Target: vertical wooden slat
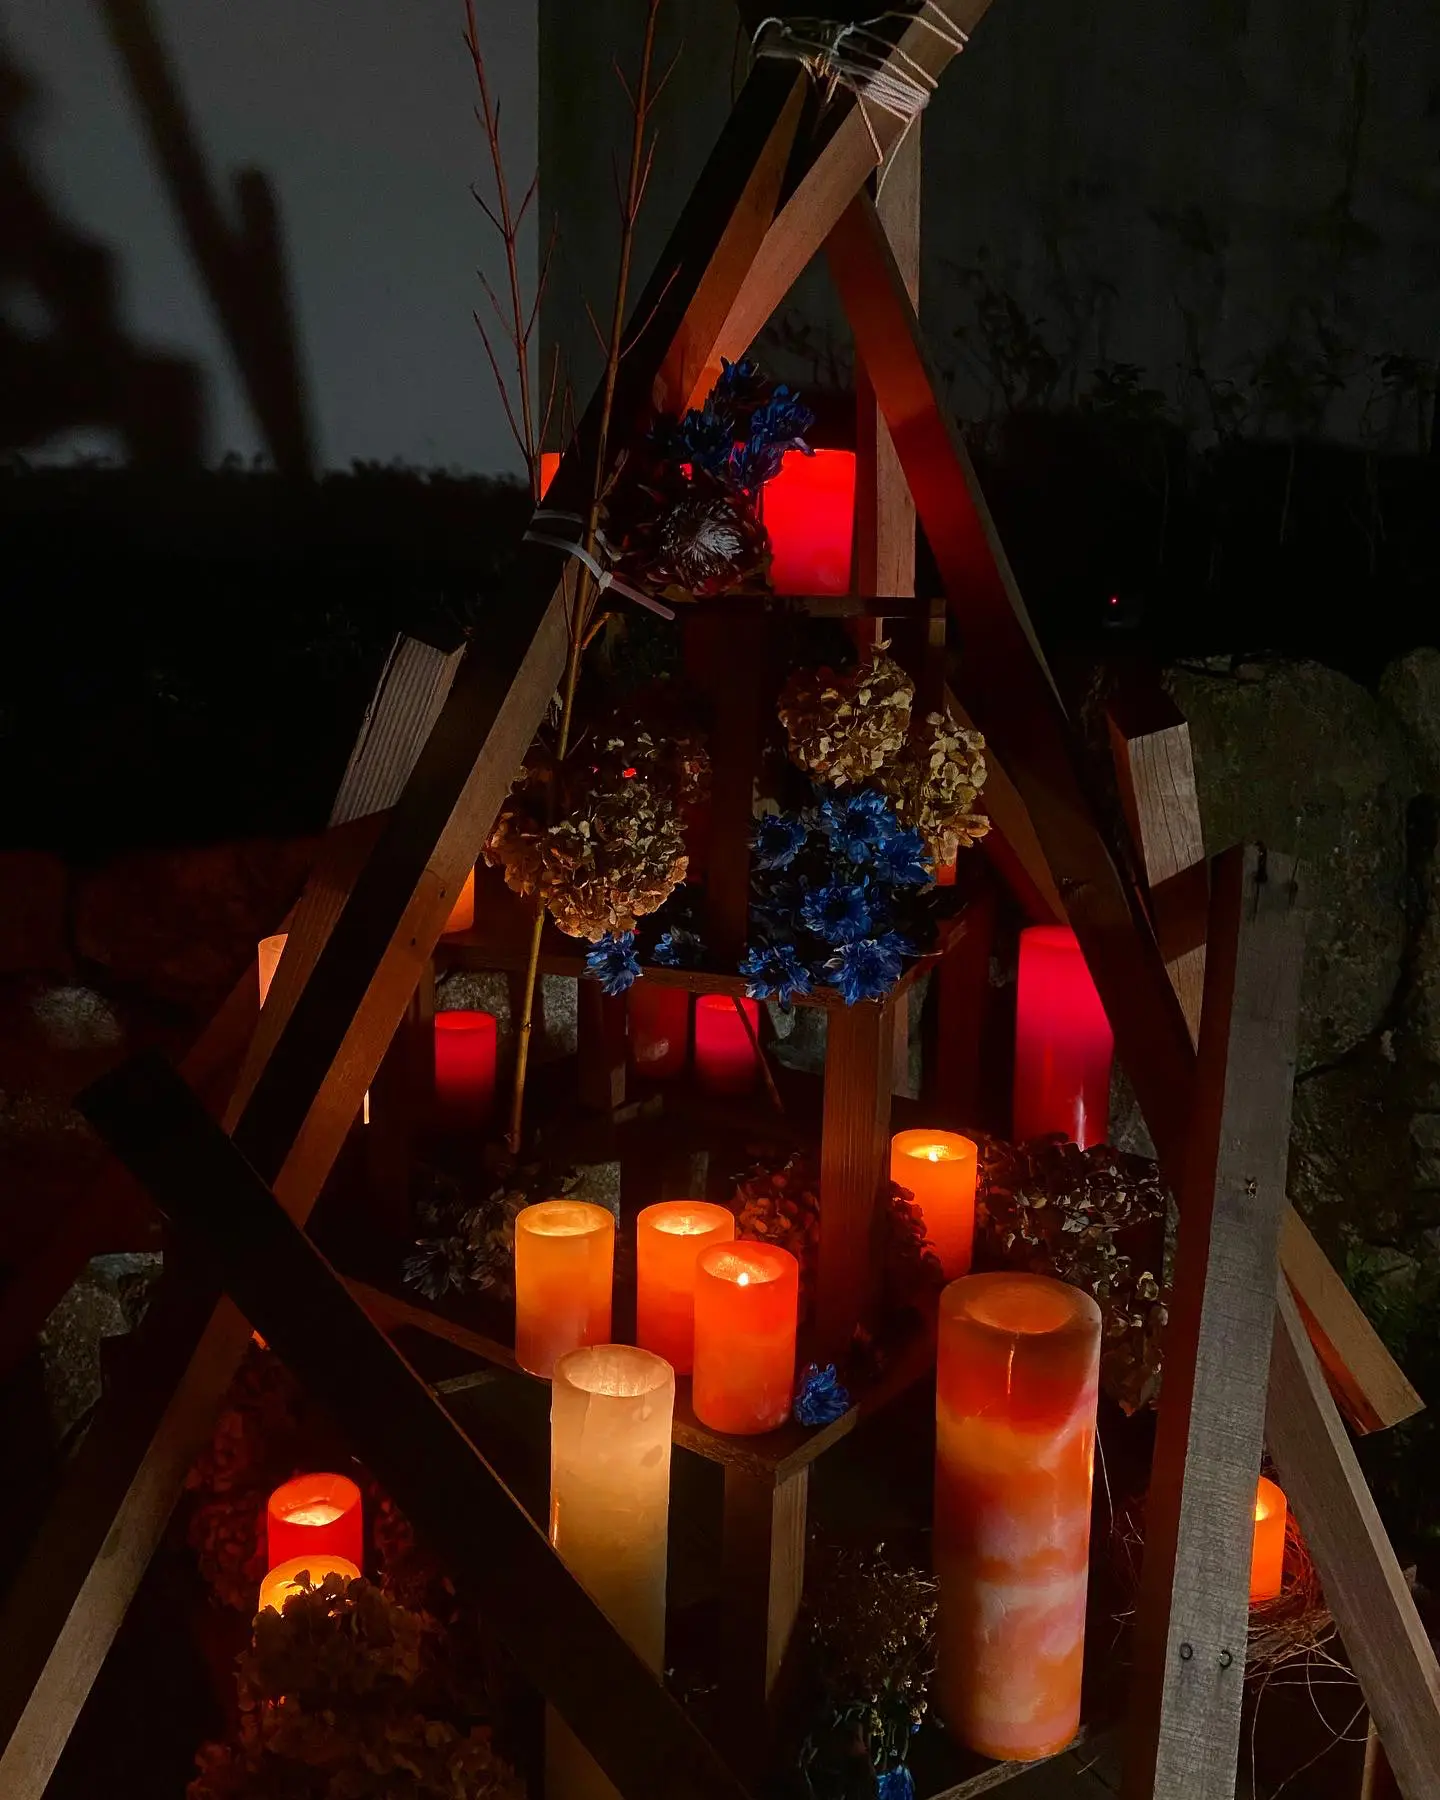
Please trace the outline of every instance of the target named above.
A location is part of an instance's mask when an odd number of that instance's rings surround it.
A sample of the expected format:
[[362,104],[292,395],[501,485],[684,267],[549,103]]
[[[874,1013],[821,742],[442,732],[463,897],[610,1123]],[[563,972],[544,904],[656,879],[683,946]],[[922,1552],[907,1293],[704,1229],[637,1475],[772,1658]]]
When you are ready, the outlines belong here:
[[1210,957],[1176,1254],[1174,1295],[1165,1340],[1165,1377],[1145,1520],[1145,1551],[1134,1647],[1134,1679],[1123,1792],[1127,1800],[1221,1800],[1235,1794],[1247,1639],[1249,1570],[1285,1187],[1304,933],[1293,864],[1251,845],[1219,856],[1212,874]]
[[821,1355],[834,1361],[843,1358],[856,1324],[867,1314],[875,1294],[875,1256],[879,1196],[888,1152],[894,1036],[893,1001],[834,1008],[828,1011],[820,1169],[820,1240],[816,1290],[816,1333]]
[[770,1474],[732,1463],[724,1467],[721,1622],[722,1690],[728,1717],[734,1720],[740,1736],[752,1740],[747,1767],[762,1766],[770,1745],[768,1702],[774,1692],[798,1616],[804,1580],[809,1474],[808,1464],[777,1484]]
[[587,1111],[608,1114],[625,1105],[626,1089],[627,1021],[625,997],[606,995],[597,981],[582,978],[577,985],[577,1031],[579,1102]]
[[935,993],[934,1003],[933,1050],[925,1086],[927,1102],[938,1122],[963,1128],[980,1124],[982,1060],[982,1032],[989,990],[989,975],[997,906],[995,890],[988,886],[968,902],[960,929],[932,976]]

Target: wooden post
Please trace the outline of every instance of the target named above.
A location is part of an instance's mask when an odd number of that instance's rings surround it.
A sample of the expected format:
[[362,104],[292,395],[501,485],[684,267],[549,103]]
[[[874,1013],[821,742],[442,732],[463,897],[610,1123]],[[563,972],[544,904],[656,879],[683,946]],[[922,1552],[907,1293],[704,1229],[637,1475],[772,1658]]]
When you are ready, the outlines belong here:
[[1194,1122],[1181,1205],[1174,1294],[1165,1340],[1165,1376],[1145,1520],[1145,1551],[1134,1647],[1135,1672],[1123,1792],[1127,1800],[1222,1800],[1235,1794],[1247,1639],[1249,1570],[1284,1197],[1304,933],[1292,863],[1249,845],[1218,857],[1213,873],[1209,963],[1194,1099]]
[[734,1723],[737,1739],[753,1746],[745,1767],[763,1768],[771,1742],[770,1707],[798,1614],[804,1584],[809,1464],[778,1481],[769,1471],[755,1471],[741,1464],[727,1463],[724,1468],[724,1504],[721,1623],[722,1692],[727,1720]]
[[[1172,886],[1193,871],[1201,877],[1188,898],[1202,933],[1205,900],[1204,849],[1189,728],[1178,708],[1155,680],[1147,684],[1138,676],[1131,680],[1108,709],[1111,744],[1121,798],[1133,840],[1143,862],[1153,913],[1166,907],[1165,895],[1182,891]],[[1205,954],[1203,941],[1165,956],[1167,970],[1183,1009],[1192,1040],[1198,1043],[1200,1012],[1204,984]],[[1165,953],[1167,937],[1182,938],[1184,924],[1164,925],[1156,916],[1156,932]]]
[[689,620],[685,627],[685,659],[690,674],[711,702],[712,714],[709,837],[705,867],[705,940],[716,961],[731,968],[740,960],[747,937],[750,896],[750,838],[753,827],[755,782],[760,771],[768,679],[769,623],[762,617],[713,613]]
[[86,1115],[181,1231],[205,1248],[239,1307],[307,1388],[330,1412],[365,1461],[480,1605],[489,1626],[523,1673],[557,1709],[627,1800],[649,1800],[661,1794],[700,1800],[744,1800],[743,1790],[712,1747],[572,1575],[497,1476],[163,1059],[150,1055],[133,1061],[89,1089],[81,1100]]
[[997,905],[994,889],[988,886],[967,904],[958,935],[942,956],[932,978],[936,991],[933,1006],[932,1052],[925,1078],[926,1103],[938,1121],[963,1128],[980,1124],[982,1061],[982,1033],[989,995],[989,978]]
[[583,977],[577,984],[577,1043],[580,1104],[587,1110],[610,1115],[625,1104],[626,1091],[627,1017],[625,995],[605,995],[597,981]]
[[1434,1800],[1440,1761],[1440,1667],[1363,1475],[1288,1284],[1280,1282],[1272,1354],[1266,1433],[1281,1481],[1318,1571],[1327,1606],[1333,1615],[1404,1800]]
[[888,1156],[894,1033],[893,1000],[828,1009],[820,1170],[820,1243],[816,1290],[816,1334],[822,1358],[842,1362],[856,1326],[868,1313],[875,1293],[875,1256],[880,1189]]

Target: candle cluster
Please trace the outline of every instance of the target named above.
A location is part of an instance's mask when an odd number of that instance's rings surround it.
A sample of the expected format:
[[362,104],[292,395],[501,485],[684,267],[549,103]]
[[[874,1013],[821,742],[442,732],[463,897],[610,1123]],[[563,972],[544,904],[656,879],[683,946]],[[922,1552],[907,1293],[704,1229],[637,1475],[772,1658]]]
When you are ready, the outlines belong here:
[[363,1564],[363,1507],[358,1485],[346,1475],[322,1472],[297,1476],[271,1493],[266,1510],[266,1573],[259,1592],[259,1611],[269,1607],[283,1612],[285,1601],[299,1589],[302,1575],[315,1587],[333,1574],[352,1580],[360,1578]]

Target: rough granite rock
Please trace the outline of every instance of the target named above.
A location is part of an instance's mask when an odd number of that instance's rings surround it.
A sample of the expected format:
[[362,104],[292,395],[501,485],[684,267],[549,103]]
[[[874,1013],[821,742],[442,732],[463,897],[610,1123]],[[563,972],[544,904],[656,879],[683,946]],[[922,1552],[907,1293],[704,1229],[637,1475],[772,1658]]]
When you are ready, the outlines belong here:
[[[513,1033],[510,977],[502,973],[457,971],[444,977],[436,986],[436,1010],[479,1010],[491,1013],[497,1019],[497,1047],[502,1066],[510,1051]],[[534,1062],[554,1061],[577,1052],[577,981],[567,976],[541,975],[539,991],[539,1027],[533,1035],[531,1057]]]
[[156,1253],[102,1255],[93,1258],[51,1314],[39,1335],[45,1391],[54,1438],[61,1441],[98,1402],[102,1390],[101,1339],[127,1334],[144,1316],[152,1287],[161,1270],[162,1256]]
[[73,961],[69,946],[67,917],[69,877],[65,864],[56,856],[38,851],[17,850],[0,852],[0,975],[31,973],[57,975],[69,974]]
[[1426,645],[1394,661],[1381,674],[1378,694],[1398,720],[1413,758],[1420,783],[1427,792],[1440,795],[1440,649]]
[[1191,726],[1205,839],[1212,851],[1251,836],[1303,859],[1310,921],[1300,1027],[1300,1069],[1327,1064],[1353,1049],[1382,1024],[1397,990],[1405,945],[1406,806],[1415,786],[1409,758],[1395,724],[1364,688],[1330,668],[1305,662],[1173,671],[1170,685]]
[[1288,1192],[1331,1259],[1343,1266],[1345,1249],[1355,1244],[1392,1245],[1406,1241],[1418,1223],[1428,1222],[1417,1217],[1410,1107],[1389,1045],[1389,1033],[1340,1066],[1323,1070],[1296,1082],[1288,1175]]

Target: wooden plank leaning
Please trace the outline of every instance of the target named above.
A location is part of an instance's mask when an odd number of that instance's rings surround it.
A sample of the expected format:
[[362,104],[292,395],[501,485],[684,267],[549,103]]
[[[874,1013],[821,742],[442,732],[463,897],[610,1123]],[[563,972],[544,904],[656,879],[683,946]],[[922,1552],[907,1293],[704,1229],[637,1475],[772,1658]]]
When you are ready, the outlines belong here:
[[[1110,852],[1074,760],[1066,719],[959,433],[939,400],[918,325],[871,203],[863,195],[852,203],[826,245],[830,268],[911,487],[963,638],[957,691],[1020,792],[1110,1018],[1122,1062],[1132,1081],[1172,1190],[1182,1186],[1195,1048],[1144,906]],[[1300,1300],[1355,1382],[1363,1369],[1394,1367],[1369,1322],[1341,1284],[1318,1286],[1287,1246],[1309,1238],[1304,1224],[1287,1211],[1281,1258]],[[1358,1429],[1395,1422],[1396,1384],[1365,1381],[1365,1409],[1350,1415]]]
[[81,1103],[88,1117],[176,1226],[204,1255],[245,1315],[335,1420],[429,1545],[473,1597],[487,1626],[524,1675],[559,1711],[626,1800],[745,1800],[744,1790],[709,1743],[564,1565],[543,1534],[430,1391],[162,1058],[138,1057],[90,1088]]
[[1194,1124],[1185,1170],[1158,1428],[1146,1505],[1144,1562],[1137,1613],[1123,1793],[1127,1800],[1229,1800],[1235,1793],[1240,1741],[1256,1479],[1259,1475],[1290,1129],[1304,928],[1293,864],[1250,844],[1217,857],[1212,870],[1208,966],[1194,1095]]

